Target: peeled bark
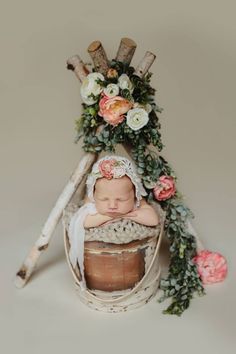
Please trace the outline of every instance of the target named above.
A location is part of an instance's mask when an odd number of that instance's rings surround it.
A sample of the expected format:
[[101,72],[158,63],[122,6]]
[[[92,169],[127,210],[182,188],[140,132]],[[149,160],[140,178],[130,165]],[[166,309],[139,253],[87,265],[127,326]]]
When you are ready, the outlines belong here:
[[148,51],[147,51],[145,55],[138,65],[136,69],[135,70],[134,74],[140,77],[141,78],[145,75],[151,66],[154,61],[156,57],[154,54]]
[[101,74],[106,75],[109,68],[109,63],[104,49],[100,41],[93,41],[89,46],[87,50],[91,57],[93,61],[95,70],[97,72],[103,73]]
[[38,239],[33,247],[27,256],[23,264],[19,270],[16,275],[15,283],[16,287],[21,288],[24,286],[30,277],[36,265],[38,259],[41,254],[48,246],[53,233],[62,215],[64,209],[67,205],[80,184],[83,180],[86,173],[88,173],[92,165],[96,160],[98,155],[94,153],[87,153],[82,159],[75,170],[58,199],[47,220]]
[[78,79],[82,82],[84,79],[89,73],[89,71],[81,59],[78,55],[74,55],[67,60],[67,69],[74,71],[74,72]]
[[115,60],[120,61],[124,63],[130,64],[131,61],[135,51],[137,45],[132,39],[126,38],[122,38],[120,43],[119,48],[117,52]]

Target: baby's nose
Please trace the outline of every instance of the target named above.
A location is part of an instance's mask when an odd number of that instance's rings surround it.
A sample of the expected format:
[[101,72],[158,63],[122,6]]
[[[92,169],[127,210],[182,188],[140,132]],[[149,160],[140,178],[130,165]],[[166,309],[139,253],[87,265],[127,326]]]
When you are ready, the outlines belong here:
[[109,208],[112,209],[116,209],[117,207],[117,202],[118,201],[113,200],[109,201]]

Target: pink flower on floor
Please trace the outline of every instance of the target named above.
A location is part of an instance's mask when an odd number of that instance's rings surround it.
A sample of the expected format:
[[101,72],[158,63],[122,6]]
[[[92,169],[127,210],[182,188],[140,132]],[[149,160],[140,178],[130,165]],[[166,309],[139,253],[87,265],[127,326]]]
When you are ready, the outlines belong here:
[[174,178],[170,176],[166,176],[164,175],[160,177],[156,185],[153,190],[154,195],[157,200],[159,200],[159,201],[168,199],[175,194],[176,190],[175,184],[174,182]]
[[108,179],[112,179],[113,177],[113,170],[115,163],[116,165],[116,160],[114,159],[107,159],[109,160],[104,160],[99,163],[99,170],[103,177],[107,178]]
[[207,250],[203,250],[193,258],[193,262],[196,264],[198,272],[203,284],[210,284],[223,281],[225,278],[227,274],[227,263],[225,258],[219,253],[215,252],[211,252]]
[[99,105],[100,110],[99,110],[98,114],[103,117],[106,122],[114,126],[115,126],[122,122],[125,118],[124,114],[128,112],[133,105],[133,103],[120,96],[116,96],[111,98],[105,95],[104,95],[102,99],[100,100]]

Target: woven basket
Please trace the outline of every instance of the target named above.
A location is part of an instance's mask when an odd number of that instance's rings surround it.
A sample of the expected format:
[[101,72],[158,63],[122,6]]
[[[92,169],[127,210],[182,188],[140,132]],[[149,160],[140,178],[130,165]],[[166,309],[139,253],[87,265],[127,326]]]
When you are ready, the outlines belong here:
[[75,280],[76,286],[80,300],[88,306],[99,311],[112,312],[117,312],[126,311],[143,305],[149,301],[155,296],[158,288],[160,275],[159,252],[163,232],[165,215],[163,211],[159,208],[160,224],[156,227],[149,227],[137,224],[129,220],[124,220],[92,229],[86,230],[85,238],[84,259],[85,277],[87,286],[87,290],[82,290],[80,285],[81,277],[78,266],[74,269],[71,264],[68,255],[70,247],[68,235],[68,225],[71,217],[78,207],[71,202],[64,211],[63,216],[65,252],[70,269]]

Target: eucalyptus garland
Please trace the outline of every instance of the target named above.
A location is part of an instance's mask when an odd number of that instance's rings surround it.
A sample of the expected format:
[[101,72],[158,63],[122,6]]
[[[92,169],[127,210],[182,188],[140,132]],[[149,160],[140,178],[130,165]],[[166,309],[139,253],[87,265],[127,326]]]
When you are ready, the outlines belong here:
[[163,148],[160,131],[161,126],[157,114],[163,111],[155,102],[155,90],[150,84],[152,73],[148,72],[142,79],[136,75],[133,67],[113,59],[109,63],[109,69],[106,76],[95,72],[89,74],[82,84],[81,91],[83,110],[81,116],[76,122],[77,137],[74,142],[78,142],[83,136],[83,151],[98,153],[104,151],[115,152],[116,144],[122,144],[129,147],[134,161],[147,193],[147,202],[159,203],[166,213],[165,232],[169,240],[170,262],[168,276],[160,281],[160,287],[163,291],[163,295],[159,300],[160,302],[168,298],[173,300],[164,313],[180,315],[189,307],[190,301],[196,293],[201,296],[205,293],[196,265],[193,261],[193,257],[196,256],[196,241],[194,235],[188,232],[187,223],[188,218],[192,218],[193,214],[183,201],[182,195],[176,189],[177,177],[168,163],[160,154]]

